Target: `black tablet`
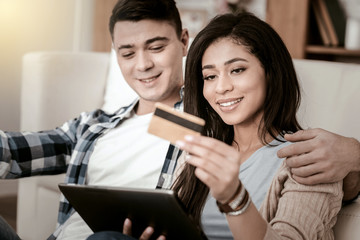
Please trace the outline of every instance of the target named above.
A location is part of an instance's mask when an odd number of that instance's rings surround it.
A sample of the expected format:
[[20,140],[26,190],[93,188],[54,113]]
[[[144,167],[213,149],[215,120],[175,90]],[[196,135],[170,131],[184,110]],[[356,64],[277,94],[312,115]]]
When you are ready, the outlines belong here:
[[173,191],[156,189],[157,190],[112,187],[67,184],[59,184],[59,188],[70,203],[88,225],[94,232],[105,231],[122,231],[123,223],[126,217],[132,219],[132,229],[133,237],[138,238],[147,226],[153,226],[155,231],[152,239],[156,239],[160,234],[164,234],[168,240],[177,239],[203,239],[201,231],[186,213],[182,204]]

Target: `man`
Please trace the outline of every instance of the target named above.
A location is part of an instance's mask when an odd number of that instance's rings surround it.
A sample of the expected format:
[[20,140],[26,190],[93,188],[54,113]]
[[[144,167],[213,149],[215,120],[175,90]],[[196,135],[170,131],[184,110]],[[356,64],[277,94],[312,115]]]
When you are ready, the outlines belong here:
[[[16,178],[35,175],[67,173],[65,181],[69,183],[150,188],[168,187],[173,170],[170,166],[176,166],[168,162],[175,161],[179,155],[179,150],[168,142],[147,133],[147,128],[154,110],[154,105],[157,101],[175,108],[181,108],[181,98],[180,91],[183,84],[182,59],[187,53],[189,35],[187,30],[182,28],[179,13],[173,0],[120,0],[114,8],[109,27],[120,68],[128,84],[137,92],[139,99],[129,106],[121,108],[114,115],[108,115],[99,110],[88,113],[82,113],[79,118],[68,122],[60,128],[50,131],[30,134],[0,131],[0,147],[2,155],[0,155],[0,177],[5,178]],[[85,239],[92,233],[85,223],[64,198],[61,199],[58,221],[59,225],[55,232],[49,239]],[[18,239],[17,235],[9,239]]]
[[291,169],[294,179],[300,183],[305,184],[314,184],[335,182],[344,179],[344,200],[351,200],[357,197],[360,191],[360,142],[353,138],[344,137],[327,131],[322,129],[311,129],[299,131],[293,134],[284,135],[287,140],[295,143],[278,151],[278,156],[282,158],[287,158],[286,163]]

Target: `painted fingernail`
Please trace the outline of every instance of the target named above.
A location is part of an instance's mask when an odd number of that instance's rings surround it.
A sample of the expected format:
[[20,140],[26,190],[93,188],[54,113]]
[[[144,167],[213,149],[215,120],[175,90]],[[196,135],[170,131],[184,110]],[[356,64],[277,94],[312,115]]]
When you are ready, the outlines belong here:
[[185,146],[185,142],[180,140],[176,141],[176,146],[180,148],[181,148]]
[[194,137],[193,135],[186,135],[185,134],[184,139],[188,141],[193,141]]

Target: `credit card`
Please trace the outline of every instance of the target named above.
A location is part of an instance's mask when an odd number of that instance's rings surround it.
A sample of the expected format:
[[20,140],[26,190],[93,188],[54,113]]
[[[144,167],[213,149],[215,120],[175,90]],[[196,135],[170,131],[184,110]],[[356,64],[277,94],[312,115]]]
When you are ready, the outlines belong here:
[[183,140],[185,135],[200,135],[204,125],[205,125],[205,121],[200,118],[190,114],[178,111],[164,104],[156,103],[156,108],[148,128],[148,132],[159,137],[169,141],[173,144],[178,140]]

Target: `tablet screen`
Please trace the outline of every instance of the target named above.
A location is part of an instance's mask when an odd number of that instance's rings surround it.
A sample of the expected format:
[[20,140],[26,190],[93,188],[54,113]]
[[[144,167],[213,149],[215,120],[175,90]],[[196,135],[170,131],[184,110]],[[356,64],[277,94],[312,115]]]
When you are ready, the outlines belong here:
[[94,232],[105,231],[118,231],[122,232],[122,228],[125,218],[130,218],[132,222],[132,229],[133,237],[138,238],[147,226],[153,226],[155,231],[151,239],[156,239],[160,234],[164,234],[167,239],[204,239],[201,231],[186,213],[182,204],[175,194],[172,190],[163,190],[157,189],[155,190],[97,186],[66,184],[59,184],[59,188],[70,203],[88,225]]

